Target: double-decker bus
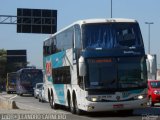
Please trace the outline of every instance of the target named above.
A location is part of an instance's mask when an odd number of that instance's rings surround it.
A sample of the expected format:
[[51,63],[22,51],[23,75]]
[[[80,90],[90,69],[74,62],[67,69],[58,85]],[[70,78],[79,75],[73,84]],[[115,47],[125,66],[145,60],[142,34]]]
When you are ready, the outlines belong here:
[[28,94],[32,94],[33,96],[34,92],[34,88],[36,84],[37,83],[39,83],[43,82],[43,74],[42,69],[30,68],[23,68],[17,71],[17,76],[16,89],[16,93],[19,95]]
[[16,92],[16,77],[17,79],[16,75],[17,76],[16,72],[9,72],[11,73],[7,73],[7,77],[6,86],[6,92],[9,94],[15,92]]
[[83,111],[91,112],[106,111],[115,111],[122,110],[131,111],[136,108],[140,108],[146,106],[147,100],[147,77],[146,58],[143,41],[139,25],[137,21],[132,19],[123,19],[119,18],[115,19],[114,18],[110,19],[93,19],[81,20],[76,22],[52,35],[52,36],[44,41],[43,49],[44,49],[43,53],[44,55],[43,62],[46,75],[46,81],[48,88],[48,100],[52,108],[56,108],[58,104],[63,105],[68,107],[72,113],[80,114],[82,110]]

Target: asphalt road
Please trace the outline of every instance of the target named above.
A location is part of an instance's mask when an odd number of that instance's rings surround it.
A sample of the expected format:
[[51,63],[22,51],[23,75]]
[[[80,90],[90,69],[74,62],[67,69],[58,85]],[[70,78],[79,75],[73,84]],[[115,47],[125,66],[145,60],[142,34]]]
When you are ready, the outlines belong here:
[[[84,114],[80,116],[71,114],[66,108],[61,106],[59,109],[55,110],[51,109],[48,102],[42,103],[37,100],[39,99],[36,99],[33,97],[29,95],[22,96],[18,96],[15,94],[10,94],[8,95],[4,93],[5,94],[0,94],[9,99],[15,100],[17,105],[20,109],[16,111],[17,110],[9,111],[8,113],[12,112],[15,113],[20,113],[27,114],[25,113],[34,114],[52,114],[61,115],[59,116],[63,118],[61,119],[74,120],[82,120],[80,119],[87,120],[152,120],[156,120],[160,119],[160,106],[158,105],[152,108],[148,107],[147,108],[134,110],[133,115],[127,115],[126,113],[120,112],[109,112],[91,113],[84,113]],[[6,112],[7,114],[7,109]],[[1,110],[0,113],[2,112]]]

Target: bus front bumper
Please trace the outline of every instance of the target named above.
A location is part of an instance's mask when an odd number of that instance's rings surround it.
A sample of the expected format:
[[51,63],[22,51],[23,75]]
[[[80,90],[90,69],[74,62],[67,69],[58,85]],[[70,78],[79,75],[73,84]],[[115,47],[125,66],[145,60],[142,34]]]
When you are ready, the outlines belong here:
[[84,111],[91,112],[97,112],[108,111],[112,111],[125,110],[129,110],[134,109],[143,108],[147,106],[148,99],[146,98],[147,99],[138,100],[118,102],[92,102],[88,101],[84,108]]

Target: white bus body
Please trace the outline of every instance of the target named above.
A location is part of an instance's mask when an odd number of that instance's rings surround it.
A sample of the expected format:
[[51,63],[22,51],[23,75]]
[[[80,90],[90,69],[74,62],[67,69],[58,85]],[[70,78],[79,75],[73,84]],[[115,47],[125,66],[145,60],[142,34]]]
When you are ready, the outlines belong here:
[[136,108],[140,108],[145,106],[147,102],[147,76],[146,59],[145,55],[143,42],[140,31],[139,26],[136,20],[128,19],[90,19],[88,20],[83,20],[76,22],[54,34],[49,38],[44,41],[44,56],[43,60],[46,77],[46,85],[47,89],[46,94],[52,108],[56,108],[58,104],[66,106],[70,109],[72,113],[76,113],[78,114],[82,111],[92,112],[105,111],[128,110],[132,110]]

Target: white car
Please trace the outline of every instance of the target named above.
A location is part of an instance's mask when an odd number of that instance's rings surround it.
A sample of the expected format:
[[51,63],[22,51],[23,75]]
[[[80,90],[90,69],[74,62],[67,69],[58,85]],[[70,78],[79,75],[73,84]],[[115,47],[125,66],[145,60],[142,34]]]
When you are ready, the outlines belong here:
[[41,88],[42,90],[43,83],[37,83],[34,89],[34,97],[37,98],[39,97],[39,92]]
[[44,88],[44,84],[43,84],[41,89],[39,91],[39,95],[38,96],[39,102],[43,102],[46,101],[45,96]]

